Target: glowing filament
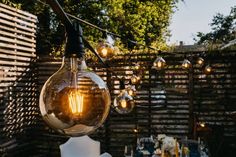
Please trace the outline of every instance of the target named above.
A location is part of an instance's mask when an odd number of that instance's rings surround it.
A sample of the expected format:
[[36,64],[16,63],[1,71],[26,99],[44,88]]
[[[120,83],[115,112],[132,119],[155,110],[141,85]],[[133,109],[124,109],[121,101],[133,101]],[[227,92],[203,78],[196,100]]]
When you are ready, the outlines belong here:
[[129,91],[128,89],[128,94],[131,96],[135,95],[134,94],[133,90],[131,88]]
[[209,67],[207,67],[206,70],[207,72],[211,72],[211,68]]
[[101,51],[101,52],[104,57],[108,55],[108,50],[105,48],[104,47]]
[[158,61],[160,62],[157,62],[157,67],[160,67],[158,68],[162,67],[162,62]]
[[121,100],[120,104],[121,102],[121,107],[124,108],[128,107],[127,106],[127,104],[126,100]]
[[187,68],[190,66],[186,63],[182,65],[186,68]]
[[205,122],[204,124],[203,122],[199,124],[201,127],[205,127]]
[[69,97],[69,106],[71,110],[72,113],[75,114],[81,114],[83,111],[83,97],[80,93],[76,91],[77,92],[71,92],[68,97]]

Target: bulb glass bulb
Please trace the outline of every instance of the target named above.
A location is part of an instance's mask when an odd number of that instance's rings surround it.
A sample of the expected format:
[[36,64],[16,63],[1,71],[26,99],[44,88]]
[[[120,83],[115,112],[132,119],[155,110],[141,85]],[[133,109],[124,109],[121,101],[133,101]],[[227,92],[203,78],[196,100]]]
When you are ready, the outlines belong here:
[[79,136],[86,135],[93,132],[96,129],[104,122],[109,112],[110,106],[110,96],[109,91],[105,83],[99,76],[92,72],[88,70],[85,61],[79,59],[75,57],[69,58],[63,58],[63,63],[60,69],[49,78],[44,85],[41,92],[40,97],[40,110],[43,118],[49,126],[61,133],[70,136]]
[[113,105],[116,111],[120,114],[125,114],[129,113],[133,110],[134,106],[134,102],[133,97],[128,94],[126,90],[122,90],[120,94],[114,99],[114,101]]
[[198,66],[199,65],[203,65],[204,63],[204,59],[200,57],[199,57],[197,61]]
[[206,74],[210,74],[212,71],[212,67],[208,65],[204,68],[206,69],[204,71]]
[[189,60],[185,59],[184,60],[182,63],[182,68],[185,69],[189,69],[191,66],[191,62]]
[[165,67],[166,63],[164,59],[161,57],[157,57],[157,58],[153,63],[152,69],[153,68],[157,70],[160,70]]
[[113,49],[115,48],[110,44],[106,42],[100,42],[97,47],[96,49],[100,57],[104,59],[108,59],[113,57],[115,52],[117,52]]
[[136,63],[135,66],[135,70],[140,70],[141,68],[140,64],[138,63]]
[[131,78],[131,83],[134,84],[138,84],[140,82],[141,78],[141,76],[139,76],[133,75]]
[[135,96],[136,94],[136,90],[134,85],[130,86],[129,85],[126,89],[127,93],[131,96]]

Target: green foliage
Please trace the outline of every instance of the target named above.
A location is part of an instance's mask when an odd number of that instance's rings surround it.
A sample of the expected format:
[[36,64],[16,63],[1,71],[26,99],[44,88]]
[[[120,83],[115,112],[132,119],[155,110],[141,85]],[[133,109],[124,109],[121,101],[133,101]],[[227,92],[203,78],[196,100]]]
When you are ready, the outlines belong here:
[[[96,0],[82,0],[78,1],[72,0],[58,0],[64,8],[66,12],[79,17],[84,20],[122,36],[121,43],[125,48],[134,48],[135,45],[127,42],[127,39],[135,40],[139,43],[144,44],[162,49],[166,46],[165,41],[169,34],[169,32],[167,28],[174,8],[179,0],[103,0],[100,1]],[[65,32],[64,28],[60,23],[57,18],[48,5],[42,4],[46,1],[30,0],[32,1],[12,0],[2,0],[1,2],[12,6],[17,5],[22,9],[30,12],[38,16],[37,48],[37,52],[40,54],[48,54],[53,51],[62,51],[61,44],[64,43]],[[103,33],[86,25],[82,24],[85,38],[93,43],[97,43],[104,35]]]
[[212,31],[208,33],[204,34],[205,33],[199,32],[197,34],[197,38],[194,40],[199,44],[204,44],[207,46],[211,47],[218,48],[220,45],[225,44],[232,40],[236,38],[236,6],[235,6],[231,8],[231,11],[229,15],[224,16],[224,15],[219,13],[214,16],[211,25]]

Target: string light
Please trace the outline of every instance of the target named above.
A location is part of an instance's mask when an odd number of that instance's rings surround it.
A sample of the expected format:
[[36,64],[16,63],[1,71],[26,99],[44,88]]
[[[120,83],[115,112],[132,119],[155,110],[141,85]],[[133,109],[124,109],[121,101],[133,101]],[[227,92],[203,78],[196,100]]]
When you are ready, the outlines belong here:
[[159,70],[163,69],[166,65],[166,61],[161,57],[157,57],[155,61],[154,60],[152,68],[158,70]]
[[120,114],[125,114],[130,113],[133,109],[135,104],[132,96],[129,94],[127,89],[125,89],[125,81],[126,80],[122,79],[120,81],[120,91],[119,95],[115,97],[113,104],[114,109]]
[[192,65],[190,61],[186,59],[184,59],[184,61],[182,63],[182,68],[185,69],[189,69]]
[[135,70],[140,70],[141,69],[141,65],[138,63],[136,63],[134,67]]
[[136,89],[134,85],[131,86],[131,85],[127,87],[126,90],[130,96],[136,96]]
[[199,122],[199,126],[203,128],[207,125],[203,122]]
[[201,66],[204,64],[204,59],[201,57],[200,56],[197,60],[197,64]]
[[109,59],[113,57],[115,54],[114,47],[110,44],[108,42],[102,41],[103,42],[99,42],[96,48],[97,52],[101,58],[105,59]]
[[141,79],[141,76],[139,75],[133,75],[131,78],[131,83],[134,84],[134,85],[139,83]]
[[209,65],[207,65],[204,69],[205,74],[209,74],[212,73],[212,67]]

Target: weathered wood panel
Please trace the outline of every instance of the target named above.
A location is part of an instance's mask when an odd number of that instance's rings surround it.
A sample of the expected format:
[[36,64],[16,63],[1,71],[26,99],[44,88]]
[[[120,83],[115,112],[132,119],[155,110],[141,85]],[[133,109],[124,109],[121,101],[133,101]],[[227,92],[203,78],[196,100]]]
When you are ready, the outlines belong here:
[[0,4],[0,156],[28,156],[33,153],[34,147],[32,140],[33,137],[31,133],[32,127],[35,123],[35,115],[38,108],[38,103],[36,103],[38,99],[36,79],[34,65],[36,57],[35,52],[36,42],[35,37],[37,17],[33,15],[2,4]]

